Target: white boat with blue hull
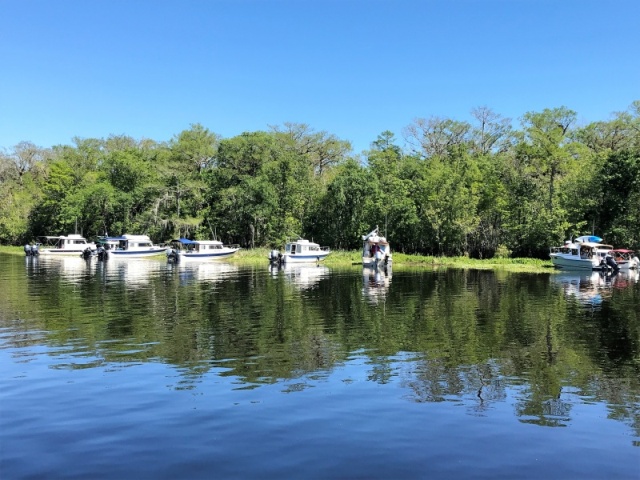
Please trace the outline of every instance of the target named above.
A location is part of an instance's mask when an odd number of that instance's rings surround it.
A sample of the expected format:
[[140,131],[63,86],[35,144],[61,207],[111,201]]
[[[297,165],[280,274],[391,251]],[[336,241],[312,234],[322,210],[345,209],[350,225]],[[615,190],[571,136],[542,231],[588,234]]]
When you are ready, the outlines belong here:
[[225,259],[233,255],[240,249],[239,245],[224,245],[221,241],[215,240],[192,240],[182,238],[171,241],[172,247],[166,250],[167,260],[174,261],[192,260],[199,261],[203,261]]
[[112,247],[108,251],[109,257],[114,258],[135,258],[150,257],[163,254],[167,251],[165,247],[155,246],[147,235],[134,235],[126,234],[119,237],[105,237],[104,242]]
[[611,256],[612,246],[600,243],[602,238],[594,236],[581,236],[572,241],[568,241],[561,247],[552,247],[550,251],[550,258],[554,267],[561,269],[572,270],[605,270],[611,268],[615,270],[618,268]]
[[272,250],[269,255],[270,262],[278,264],[283,263],[313,263],[322,261],[331,253],[329,247],[322,247],[318,244],[305,239],[299,239],[295,241],[286,243],[284,253],[277,250]]

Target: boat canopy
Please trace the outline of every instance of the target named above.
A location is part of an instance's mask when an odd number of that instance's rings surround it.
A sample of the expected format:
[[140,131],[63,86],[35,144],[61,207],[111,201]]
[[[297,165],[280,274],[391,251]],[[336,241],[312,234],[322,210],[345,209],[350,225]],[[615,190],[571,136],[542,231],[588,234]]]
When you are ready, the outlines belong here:
[[634,251],[633,250],[625,249],[615,249],[610,251],[620,253],[634,253]]
[[585,236],[581,236],[576,238],[575,241],[581,243],[599,243],[603,241],[604,240],[600,237],[592,235],[590,235]]
[[177,242],[181,243],[185,245],[195,245],[199,243],[199,242],[191,240],[185,238],[181,238],[179,239],[175,239],[171,241],[176,242]]

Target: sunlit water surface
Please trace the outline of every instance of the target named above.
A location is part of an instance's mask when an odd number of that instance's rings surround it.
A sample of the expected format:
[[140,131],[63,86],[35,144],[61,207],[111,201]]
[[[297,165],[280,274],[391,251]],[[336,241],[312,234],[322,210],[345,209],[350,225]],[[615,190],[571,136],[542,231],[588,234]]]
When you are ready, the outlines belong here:
[[640,285],[638,275],[528,274],[482,271],[463,271],[334,269],[316,265],[277,269],[217,263],[173,265],[161,260],[109,260],[106,264],[74,258],[25,258],[0,254],[0,478],[172,478],[582,478],[640,478]]

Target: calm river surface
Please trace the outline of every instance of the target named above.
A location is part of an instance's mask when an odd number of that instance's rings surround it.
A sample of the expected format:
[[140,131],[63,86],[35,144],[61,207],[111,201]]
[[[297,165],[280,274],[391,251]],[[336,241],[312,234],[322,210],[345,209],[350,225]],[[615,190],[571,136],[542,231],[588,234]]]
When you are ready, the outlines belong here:
[[521,274],[488,271],[395,269],[386,275],[350,268],[305,266],[276,270],[219,263],[171,265],[162,260],[109,260],[106,264],[74,258],[26,258],[0,253],[0,479],[32,478],[127,479],[198,478],[313,479],[317,478],[638,479],[640,475],[640,283],[637,275]]

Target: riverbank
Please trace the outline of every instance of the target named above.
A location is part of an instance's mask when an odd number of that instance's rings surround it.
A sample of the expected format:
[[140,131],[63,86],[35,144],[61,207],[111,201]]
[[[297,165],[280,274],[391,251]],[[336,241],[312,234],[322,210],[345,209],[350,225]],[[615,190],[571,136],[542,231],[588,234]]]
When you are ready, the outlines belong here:
[[[518,272],[545,273],[553,272],[554,268],[550,260],[544,260],[528,258],[509,258],[475,259],[464,257],[437,257],[405,254],[394,252],[393,257],[393,268],[448,268],[471,269],[497,269]],[[344,267],[361,264],[361,251],[334,251],[321,263],[331,267]],[[259,248],[242,250],[228,260],[232,262],[237,263],[264,264],[268,257],[270,250]]]
[[[404,254],[395,252],[393,258],[393,268],[445,268],[501,270],[517,272],[546,273],[555,271],[550,260],[543,260],[527,258],[509,258],[475,259],[464,257],[438,257]],[[258,248],[254,249],[242,249],[233,256],[224,261],[241,265],[262,265],[266,264],[270,250],[265,248]],[[350,267],[361,263],[361,251],[333,251],[322,263],[330,267]],[[24,255],[23,246],[0,246],[0,253],[19,255]]]

